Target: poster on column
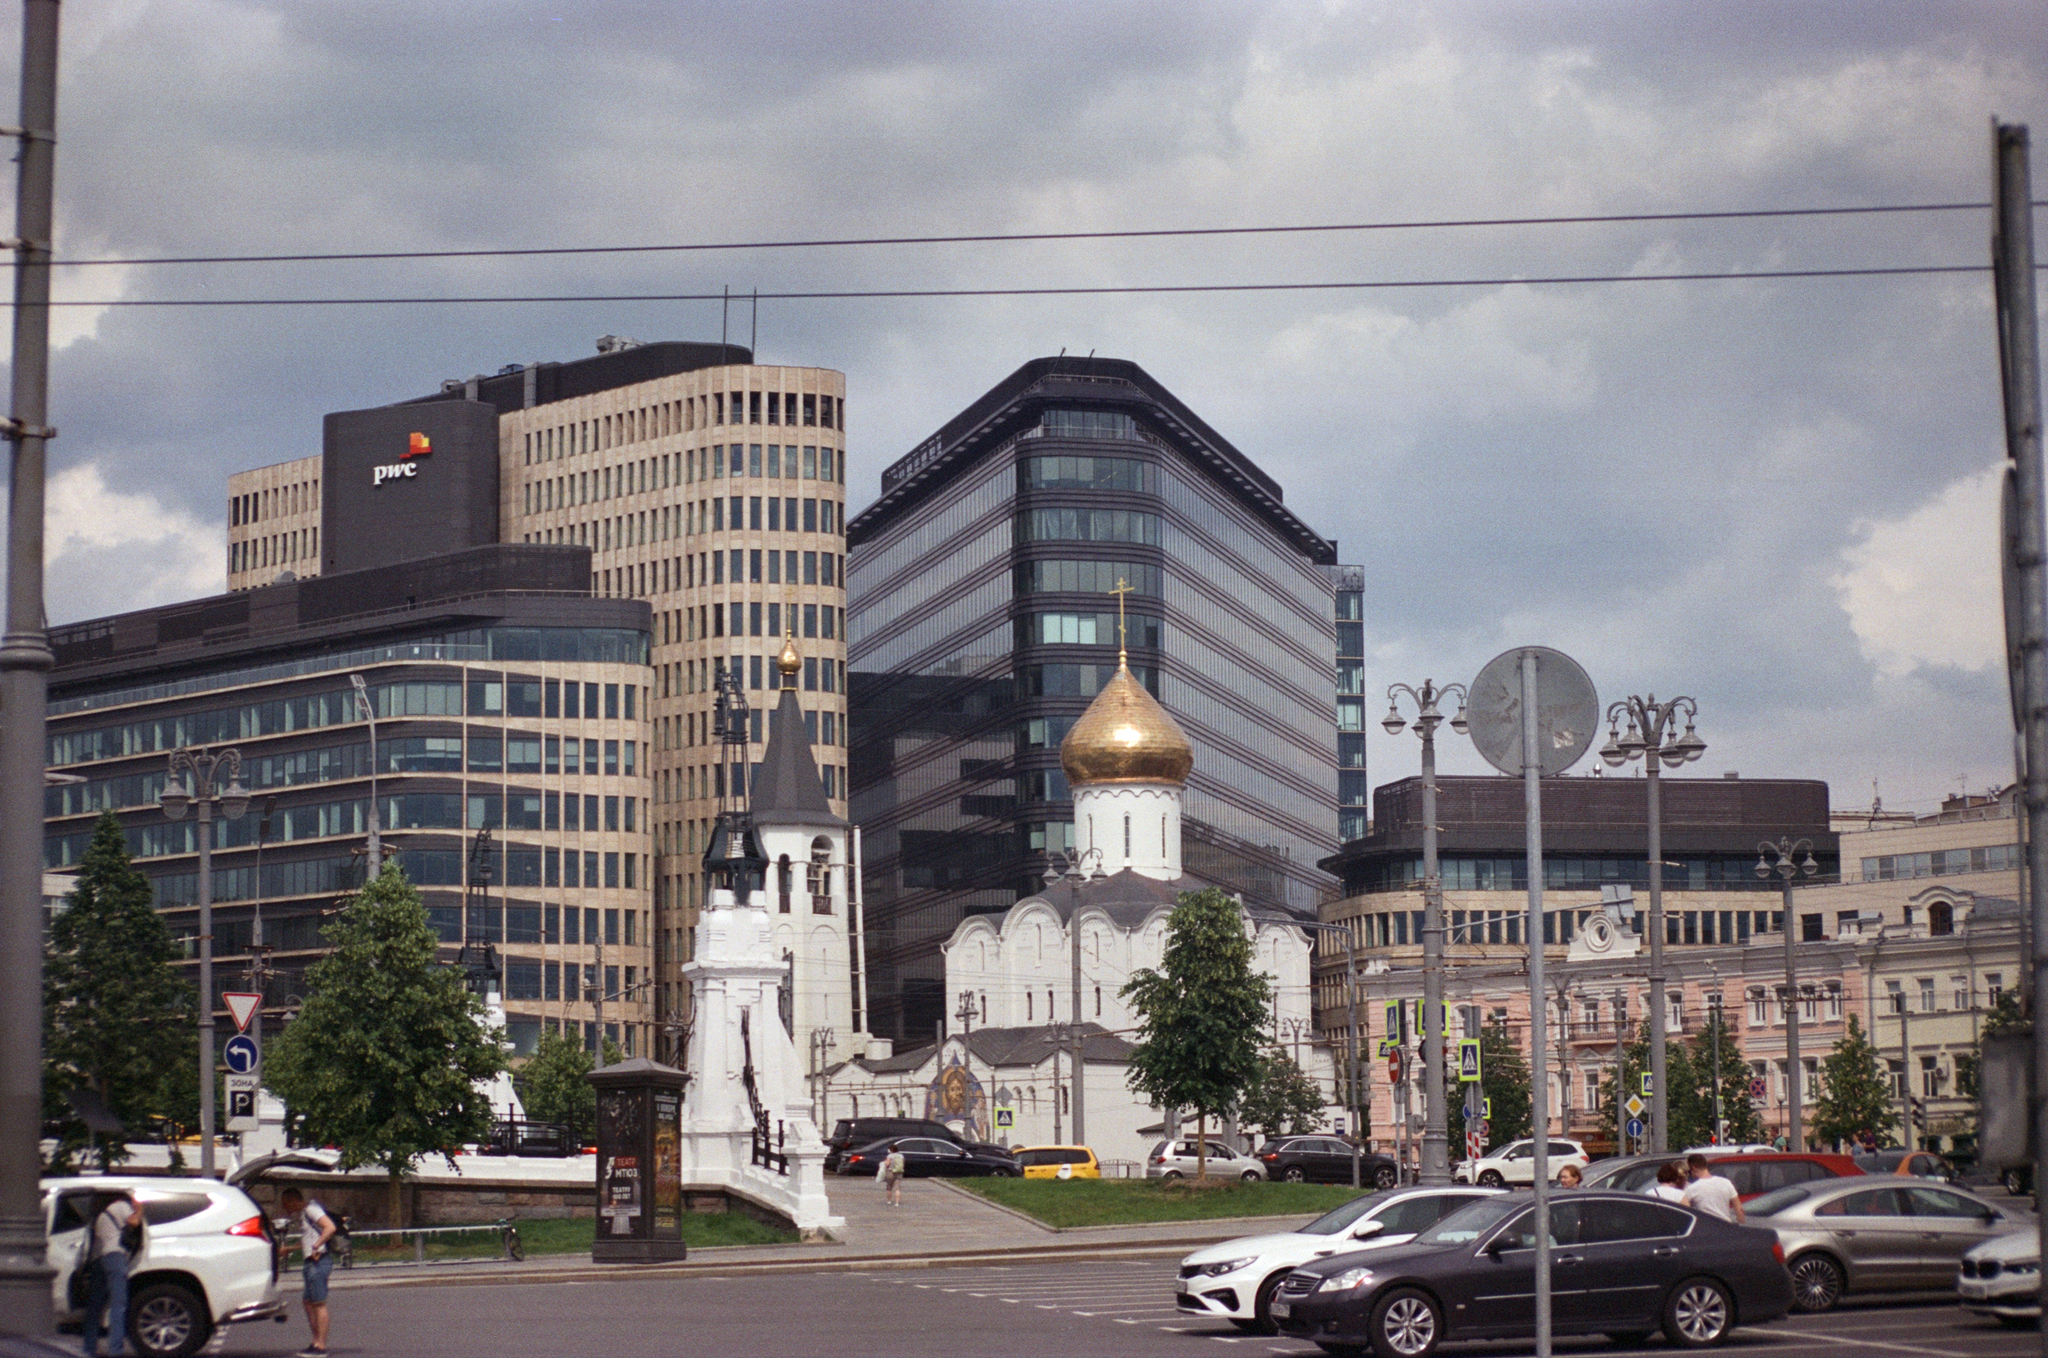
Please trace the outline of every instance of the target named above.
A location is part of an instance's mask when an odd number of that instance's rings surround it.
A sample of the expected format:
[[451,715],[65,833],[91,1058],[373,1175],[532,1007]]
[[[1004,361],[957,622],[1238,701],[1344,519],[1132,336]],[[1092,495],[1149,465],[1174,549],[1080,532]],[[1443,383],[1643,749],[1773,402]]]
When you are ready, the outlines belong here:
[[637,1234],[643,1212],[643,1176],[640,1156],[635,1152],[641,1141],[637,1131],[643,1124],[645,1091],[637,1089],[609,1089],[600,1091],[598,1115],[605,1128],[600,1129],[600,1144],[613,1148],[602,1169],[598,1210],[606,1234],[628,1238]]

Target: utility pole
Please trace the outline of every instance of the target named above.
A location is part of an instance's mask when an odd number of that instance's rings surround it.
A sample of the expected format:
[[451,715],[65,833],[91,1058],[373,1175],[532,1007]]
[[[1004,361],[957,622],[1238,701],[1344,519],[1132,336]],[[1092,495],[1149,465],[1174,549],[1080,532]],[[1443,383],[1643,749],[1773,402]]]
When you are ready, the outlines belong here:
[[1714,1145],[1726,1144],[1721,1067],[1721,1045],[1723,996],[1720,989],[1718,973],[1713,976],[1714,989],[1709,997],[1709,1003],[1713,1048],[1713,1111]]
[[1618,989],[1614,994],[1615,1028],[1615,1122],[1617,1153],[1628,1154],[1625,1102],[1628,1094],[1625,1067],[1625,1043],[1627,1028],[1627,991]]
[[46,442],[56,432],[48,426],[48,335],[59,18],[58,0],[25,0],[18,126],[3,131],[18,141],[16,254],[10,413],[0,430],[11,444],[4,635],[0,637],[0,875],[0,1124],[0,1332],[37,1336],[53,1330],[52,1300],[39,1184],[42,1093],[43,792],[47,675],[52,662],[44,620],[44,547]]
[[1909,1151],[1916,1148],[1912,1103],[1912,1052],[1909,1033],[1909,997],[1902,986],[1897,997],[1897,1010],[1899,1019],[1902,1056],[1899,1094],[1901,1110],[1901,1123],[1903,1146]]

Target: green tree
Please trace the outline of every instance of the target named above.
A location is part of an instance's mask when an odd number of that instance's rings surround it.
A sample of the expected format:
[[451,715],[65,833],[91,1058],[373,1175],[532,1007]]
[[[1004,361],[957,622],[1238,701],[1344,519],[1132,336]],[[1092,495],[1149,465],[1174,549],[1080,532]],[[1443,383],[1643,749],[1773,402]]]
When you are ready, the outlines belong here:
[[1326,1101],[1321,1090],[1284,1049],[1276,1045],[1267,1047],[1260,1057],[1258,1073],[1239,1106],[1240,1126],[1257,1130],[1268,1137],[1310,1133],[1319,1129],[1325,1120]]
[[1139,1042],[1130,1057],[1127,1084],[1159,1107],[1192,1109],[1197,1116],[1198,1178],[1206,1175],[1206,1130],[1209,1118],[1233,1113],[1259,1076],[1261,1035],[1268,1018],[1271,986],[1252,966],[1252,951],[1239,904],[1217,887],[1181,894],[1169,917],[1161,968],[1138,970],[1120,991],[1139,1014]]
[[482,1003],[465,987],[462,972],[436,963],[437,943],[417,893],[394,862],[389,862],[322,933],[334,950],[307,971],[308,997],[298,1017],[267,1047],[268,1083],[291,1109],[305,1137],[339,1147],[343,1169],[376,1164],[389,1176],[391,1222],[400,1224],[402,1176],[418,1159],[433,1153],[451,1157],[463,1143],[483,1140],[493,1123],[492,1110],[480,1085],[505,1068],[499,1033],[482,1027]]
[[197,1013],[194,987],[176,971],[179,950],[154,907],[149,880],[132,866],[121,824],[110,812],[95,825],[75,887],[51,925],[44,971],[44,1116],[59,1141],[52,1167],[68,1167],[75,1153],[93,1140],[70,1100],[80,1090],[97,1097],[122,1125],[122,1131],[105,1137],[99,1149],[106,1163],[127,1159],[127,1140],[152,1118],[197,1112]]
[[[1686,1047],[1686,1082],[1680,1086],[1674,1073],[1667,1067],[1667,1080],[1672,1082],[1670,1114],[1671,1145],[1681,1147],[1710,1144],[1714,1126],[1714,1064],[1715,1028],[1710,1023],[1693,1034]],[[1766,1138],[1762,1117],[1748,1094],[1751,1071],[1724,1016],[1719,1028],[1721,1087],[1721,1112],[1728,1142],[1734,1144],[1761,1142]]]
[[1822,1087],[1812,1101],[1809,1114],[1812,1139],[1825,1145],[1845,1142],[1868,1128],[1883,1144],[1890,1145],[1895,1119],[1890,1082],[1876,1048],[1862,1032],[1856,1015],[1849,1015],[1844,1036],[1835,1045],[1821,1065]]
[[[1483,1028],[1480,1035],[1482,1059],[1480,1092],[1490,1102],[1492,1115],[1488,1122],[1487,1146],[1498,1147],[1529,1135],[1531,1125],[1531,1090],[1527,1062],[1504,1024],[1497,1022]],[[1463,1158],[1466,1129],[1462,1086],[1447,1085],[1449,1149],[1453,1160]],[[1455,1052],[1455,1044],[1446,1043]]]
[[[595,1065],[593,1054],[573,1038],[550,1028],[543,1030],[535,1052],[513,1076],[528,1118],[567,1126],[585,1144],[594,1139],[596,1115],[595,1089],[586,1078]],[[608,1038],[604,1040],[606,1064],[623,1059],[619,1047]]]
[[[1711,1065],[1705,1077],[1697,1074],[1692,1047],[1666,1036],[1667,1145],[1674,1149],[1707,1143],[1712,1131]],[[1624,1104],[1631,1093],[1640,1093],[1642,1075],[1651,1069],[1649,1024],[1646,1019],[1639,1024],[1634,1039],[1624,1048],[1618,1088],[1614,1071],[1602,1082],[1599,1126],[1605,1136],[1616,1139],[1616,1093]],[[1724,1050],[1724,1081],[1729,1076]],[[1646,1109],[1643,1116],[1647,1128],[1651,1113]],[[1730,1115],[1724,1104],[1724,1116]]]

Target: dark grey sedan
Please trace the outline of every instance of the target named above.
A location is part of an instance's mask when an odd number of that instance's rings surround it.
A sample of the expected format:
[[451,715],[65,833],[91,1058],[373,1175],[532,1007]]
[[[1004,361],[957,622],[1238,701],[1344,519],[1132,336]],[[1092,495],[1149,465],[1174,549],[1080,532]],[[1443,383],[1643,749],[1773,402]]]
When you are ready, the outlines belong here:
[[[1634,1344],[1659,1328],[1677,1348],[1718,1344],[1736,1325],[1765,1323],[1786,1314],[1793,1296],[1776,1240],[1769,1230],[1740,1226],[1641,1195],[1569,1189],[1555,1194],[1550,1204],[1552,1320],[1557,1335],[1603,1334]],[[1524,1338],[1534,1333],[1534,1210],[1531,1193],[1518,1193],[1482,1201],[1452,1214],[1405,1246],[1367,1254],[1337,1255],[1296,1268],[1280,1286],[1270,1310],[1284,1333],[1313,1342],[1333,1354],[1355,1354],[1369,1347],[1387,1358],[1421,1358],[1445,1341]]]
[[1987,1239],[2023,1228],[2005,1209],[1951,1186],[1876,1174],[1782,1188],[1745,1204],[1751,1222],[1775,1229],[1793,1278],[1797,1309],[1807,1312],[1827,1311],[1849,1292],[1953,1287],[1962,1254]]

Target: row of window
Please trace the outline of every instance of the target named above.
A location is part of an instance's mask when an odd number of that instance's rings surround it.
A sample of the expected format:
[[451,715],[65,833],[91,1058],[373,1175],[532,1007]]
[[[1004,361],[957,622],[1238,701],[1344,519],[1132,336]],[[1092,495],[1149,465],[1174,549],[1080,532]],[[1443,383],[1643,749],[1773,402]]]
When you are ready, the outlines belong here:
[[528,431],[523,446],[527,466],[715,426],[734,424],[759,424],[843,429],[843,399],[828,395],[752,391],[688,397],[623,412]]
[[1020,563],[1015,569],[1014,589],[1017,593],[1054,592],[1107,594],[1119,588],[1127,588],[1133,597],[1158,598],[1161,594],[1161,569],[1156,565],[1138,562],[1074,559],[1047,559]]
[[700,533],[734,531],[767,532],[844,533],[844,515],[838,501],[810,497],[748,496],[733,495],[689,502],[683,506],[687,514],[685,535],[694,536]]
[[1067,612],[1026,615],[1015,620],[1017,646],[1073,644],[1088,645],[1121,645],[1158,648],[1161,644],[1161,618],[1147,614],[1131,612],[1121,618],[1115,611],[1076,613]]
[[[1733,891],[1776,890],[1774,883],[1759,881],[1754,874],[1754,859],[1733,856],[1722,858],[1694,858],[1666,860],[1662,885],[1667,889]],[[1644,860],[1615,857],[1561,856],[1545,858],[1545,883],[1547,887],[1566,888],[1612,883],[1630,884],[1647,891],[1649,870]],[[1444,890],[1526,890],[1526,858],[1444,857],[1439,866]],[[1347,870],[1346,885],[1352,895],[1415,889],[1423,880],[1423,860],[1418,856],[1363,864]]]
[[[1781,912],[1732,910],[1704,911],[1666,909],[1667,943],[1678,944],[1746,944],[1751,937],[1779,931]],[[1447,940],[1452,943],[1475,945],[1521,944],[1527,912],[1515,910],[1451,911],[1447,923]],[[1361,946],[1387,948],[1421,945],[1424,914],[1419,910],[1368,913],[1357,917]],[[1544,943],[1570,944],[1596,910],[1580,908],[1544,912]],[[1648,913],[1639,909],[1634,920],[1638,934],[1644,928]]]
[[1121,412],[1094,410],[1048,409],[1042,413],[1039,429],[1043,437],[1127,441],[1140,438],[1134,416]]
[[307,480],[232,496],[230,500],[230,527],[317,510],[319,506],[319,478]]
[[1116,509],[1045,508],[1021,511],[1014,518],[1014,542],[1020,546],[1034,542],[1068,540],[1133,543],[1157,547],[1161,541],[1161,516],[1141,511]]
[[[663,748],[676,749],[716,743],[711,730],[711,713],[689,712],[666,716],[661,719],[660,731],[666,743]],[[803,716],[806,740],[814,747],[821,745],[831,747],[843,744],[846,724],[832,711],[805,710]],[[767,712],[766,705],[756,705],[749,708],[750,740],[755,744],[763,743]]]
[[686,587],[745,583],[834,586],[836,580],[844,582],[843,559],[830,552],[735,549],[686,556]]
[[1159,474],[1156,465],[1148,461],[1128,458],[1070,455],[1024,457],[1017,462],[1019,492],[1054,490],[1117,491],[1156,494],[1159,488]]
[[[1094,697],[1117,672],[1115,664],[1041,664],[1020,666],[1016,673],[1016,691],[1020,697]],[[1158,671],[1152,666],[1132,665],[1130,669],[1134,677],[1156,697],[1158,690]]]
[[844,459],[830,446],[765,445],[736,443],[689,450],[685,455],[683,483],[748,476],[758,478],[816,480],[844,484]]
[[[708,604],[684,609],[686,641],[748,636],[786,639],[793,635],[811,639],[833,639],[838,611],[832,605],[790,604],[786,614],[781,604],[765,601],[733,601],[723,604]],[[836,663],[831,657],[805,657],[807,667],[820,668],[824,676],[823,692],[837,691],[832,678]],[[806,684],[807,689],[816,690],[816,684]]]
[[302,560],[317,561],[319,553],[318,526],[278,533],[229,543],[228,568],[230,574],[286,566]]
[[2019,845],[2014,843],[1910,854],[1864,857],[1861,861],[1862,878],[1866,881],[1910,879],[1978,872],[2015,870],[2019,867],[2022,857]]
[[[585,853],[579,861],[577,851],[562,850],[498,842],[492,845],[493,883],[506,887],[633,888],[651,883],[650,858],[636,853]],[[363,859],[359,852],[325,858],[263,864],[261,896],[266,900],[306,896],[335,896],[362,887]],[[385,857],[398,863],[415,886],[461,888],[467,883],[470,848],[428,848],[385,845]],[[213,900],[217,903],[251,900],[257,897],[254,864],[213,867]],[[158,908],[187,907],[197,903],[197,872],[150,873]]]
[[[729,794],[737,798],[745,795],[749,765],[740,763],[728,765],[722,763],[691,765],[672,770],[672,776],[662,785],[675,796],[665,800],[688,801],[707,799],[722,799]],[[819,763],[818,768],[825,795],[830,799],[844,795],[844,772],[835,764]],[[687,850],[665,846],[663,852],[687,851],[695,852],[704,846],[695,839],[694,832]],[[760,765],[758,761],[751,763],[752,774],[758,776]]]

